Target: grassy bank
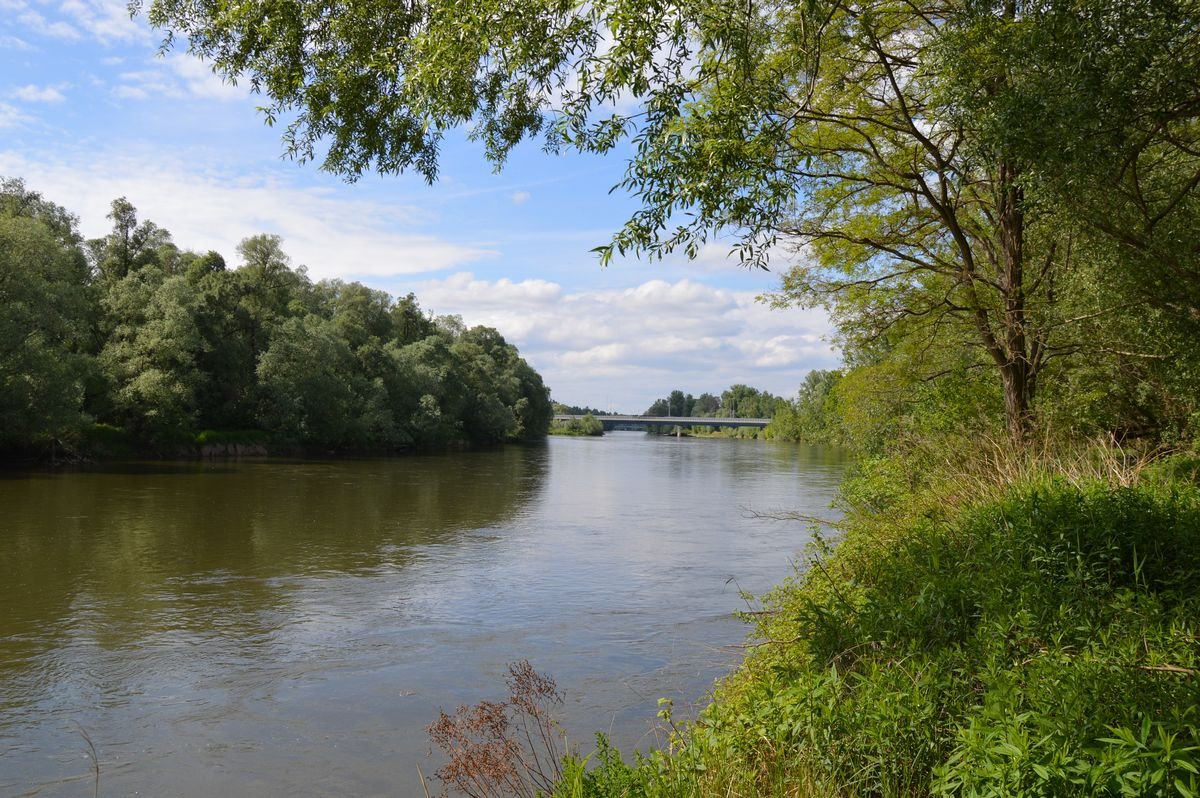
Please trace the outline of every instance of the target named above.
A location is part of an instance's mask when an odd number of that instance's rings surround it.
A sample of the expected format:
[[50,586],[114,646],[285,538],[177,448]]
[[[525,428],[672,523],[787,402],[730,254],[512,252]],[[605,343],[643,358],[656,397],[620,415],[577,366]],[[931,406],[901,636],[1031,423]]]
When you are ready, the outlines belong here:
[[649,796],[1194,795],[1200,788],[1200,502],[1195,461],[1179,457],[1146,467],[1092,451],[1068,465],[1018,464],[959,474],[908,493],[887,461],[866,464],[846,489],[851,508],[838,545],[818,544],[803,571],[765,597],[761,612],[748,616],[755,627],[751,651],[741,668],[722,683],[701,719],[672,733],[669,749],[629,765],[609,755],[599,768],[569,770],[558,796]]
[[588,757],[569,757],[556,776],[553,796],[577,798],[712,796],[1192,796],[1200,791],[1200,461],[1181,455],[1148,463],[1106,448],[1085,448],[1055,461],[994,451],[985,461],[958,462],[930,477],[892,460],[864,460],[845,488],[846,517],[833,536],[814,545],[796,575],[763,598],[760,610],[746,615],[754,630],[744,664],[719,685],[710,705],[695,722],[674,724],[667,709],[668,747],[629,762],[603,743]]

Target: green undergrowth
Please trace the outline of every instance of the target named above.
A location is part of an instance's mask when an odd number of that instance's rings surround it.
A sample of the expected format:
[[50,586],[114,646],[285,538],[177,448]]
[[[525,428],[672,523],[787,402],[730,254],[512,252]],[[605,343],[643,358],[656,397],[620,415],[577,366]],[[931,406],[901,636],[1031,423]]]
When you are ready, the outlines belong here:
[[604,431],[602,422],[590,413],[579,418],[575,418],[564,421],[555,420],[551,422],[547,433],[553,435],[576,436],[602,436]]
[[818,541],[798,574],[763,598],[761,611],[747,616],[754,626],[753,646],[742,667],[719,686],[713,702],[696,721],[673,730],[668,748],[628,763],[603,744],[590,759],[569,763],[555,795],[606,798],[622,796],[1187,796],[1200,794],[1200,503],[1195,460],[1177,459],[1115,475],[1029,469],[1000,484],[971,486],[970,478],[916,492],[889,491],[888,463],[865,468],[848,492],[857,502],[835,545]]
[[201,446],[210,445],[266,445],[272,442],[270,434],[261,430],[204,430],[194,435],[194,443]]
[[122,429],[111,425],[97,423],[85,426],[81,431],[80,440],[77,448],[87,456],[109,458],[132,457],[138,450],[137,443],[132,436]]

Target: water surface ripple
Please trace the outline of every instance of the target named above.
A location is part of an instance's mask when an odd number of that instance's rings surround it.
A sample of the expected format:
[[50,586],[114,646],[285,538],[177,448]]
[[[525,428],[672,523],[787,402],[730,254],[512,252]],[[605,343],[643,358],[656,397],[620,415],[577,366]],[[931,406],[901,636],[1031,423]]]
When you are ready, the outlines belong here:
[[745,630],[731,614],[744,606],[738,590],[761,592],[787,575],[809,532],[803,524],[755,520],[750,511],[793,510],[827,516],[844,462],[830,450],[742,441],[669,439],[620,432],[597,439],[552,439],[544,445],[377,460],[316,462],[162,463],[55,474],[0,474],[0,796],[79,796],[91,794],[91,765],[80,729],[86,730],[100,753],[102,796],[408,796],[420,794],[416,767],[435,769],[423,728],[443,709],[502,695],[506,663],[527,658],[568,693],[562,722],[585,745],[594,729],[608,730],[622,747],[652,746],[657,697],[692,706],[735,661]]

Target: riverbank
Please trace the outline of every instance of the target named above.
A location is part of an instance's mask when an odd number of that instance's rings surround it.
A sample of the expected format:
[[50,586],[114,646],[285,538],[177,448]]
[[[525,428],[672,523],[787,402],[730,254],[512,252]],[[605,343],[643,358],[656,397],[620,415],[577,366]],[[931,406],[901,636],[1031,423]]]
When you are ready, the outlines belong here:
[[1197,640],[1200,578],[1200,493],[1193,482],[1176,479],[1169,464],[1161,471],[1120,475],[1032,471],[1007,484],[945,486],[971,489],[977,498],[946,501],[946,492],[904,497],[885,509],[853,515],[835,552],[815,550],[807,572],[769,594],[754,621],[753,651],[696,726],[677,737],[674,755],[660,759],[664,772],[685,788],[672,794],[720,794],[905,795],[1108,795],[1193,794],[1197,788]]
[[[259,430],[209,430],[164,441],[144,441],[112,425],[97,424],[83,430],[75,439],[36,447],[31,446],[0,451],[0,469],[19,469],[109,463],[137,460],[189,460],[342,458],[402,456],[418,453],[462,451],[504,445],[505,442],[476,442],[464,440],[451,440],[422,445],[393,443],[384,445],[338,446],[313,445],[279,438]],[[536,440],[507,441],[511,443],[530,443]]]
[[726,427],[688,426],[680,425],[676,426],[665,425],[652,429],[651,434],[673,437],[709,438],[751,440],[770,439],[765,428],[745,427]]
[[569,761],[555,796],[675,796],[1195,795],[1200,786],[1200,484],[1200,460],[1186,455],[1151,460],[1093,447],[1050,462],[1004,454],[930,477],[889,459],[863,461],[844,489],[845,520],[808,550],[805,565],[745,616],[753,629],[744,663],[718,685],[712,702],[695,723],[673,723],[668,704],[663,714],[669,733],[666,748],[628,763],[602,745],[591,762]]
[[602,436],[604,432],[603,423],[592,414],[586,414],[579,418],[574,418],[566,421],[552,420],[547,433],[552,435],[582,437],[580,436],[595,437]]

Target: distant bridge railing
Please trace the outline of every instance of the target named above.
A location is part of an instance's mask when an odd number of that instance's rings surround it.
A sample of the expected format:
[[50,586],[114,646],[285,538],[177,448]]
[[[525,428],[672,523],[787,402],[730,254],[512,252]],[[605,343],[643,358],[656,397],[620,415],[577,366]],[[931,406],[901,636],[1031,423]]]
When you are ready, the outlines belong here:
[[[767,426],[772,419],[765,418],[686,417],[631,415],[597,415],[593,417],[601,422],[605,430],[634,427],[643,429],[653,426],[690,427],[694,426],[717,427],[749,427],[762,428]],[[583,419],[583,415],[563,414],[555,414],[554,421],[567,421]]]

